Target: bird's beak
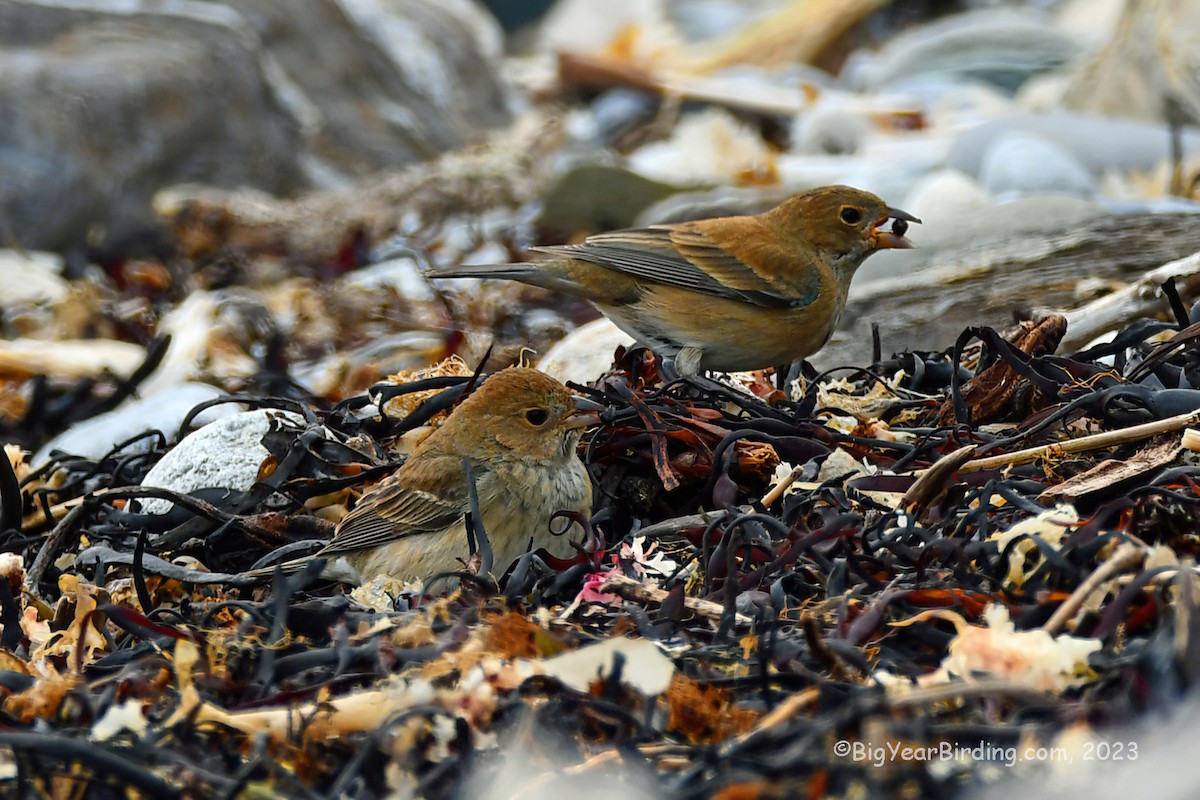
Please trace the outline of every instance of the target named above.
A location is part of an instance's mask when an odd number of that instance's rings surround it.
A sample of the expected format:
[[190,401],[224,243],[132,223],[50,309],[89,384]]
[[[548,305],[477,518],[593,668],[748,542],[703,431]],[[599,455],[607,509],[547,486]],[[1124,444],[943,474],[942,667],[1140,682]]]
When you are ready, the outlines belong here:
[[597,425],[601,422],[600,413],[606,409],[603,405],[585,397],[574,395],[572,399],[574,412],[565,418],[564,422],[566,427],[570,429],[579,429]]
[[[875,249],[910,249],[916,246],[904,236],[909,222],[921,223],[920,219],[900,209],[888,208],[885,213],[870,230],[869,239],[871,246]],[[891,230],[881,231],[878,227],[893,219]]]

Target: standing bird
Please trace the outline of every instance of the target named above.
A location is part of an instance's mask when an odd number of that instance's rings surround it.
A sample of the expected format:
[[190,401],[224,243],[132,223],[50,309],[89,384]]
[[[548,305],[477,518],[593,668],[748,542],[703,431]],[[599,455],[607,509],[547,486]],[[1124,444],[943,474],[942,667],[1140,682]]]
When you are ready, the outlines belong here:
[[[722,371],[750,370],[789,363],[816,352],[831,336],[844,310],[851,278],[866,258],[879,249],[914,247],[904,236],[908,223],[921,220],[889,206],[875,195],[846,186],[828,186],[800,193],[760,215],[724,217],[597,234],[578,244],[530,248],[546,259],[527,263],[451,267],[427,273],[432,278],[505,278],[589,299],[624,332],[673,360],[679,373],[686,376],[708,369]],[[880,228],[893,219],[890,231]]]
[[[436,573],[460,570],[469,553],[464,521],[471,504],[464,461],[474,477],[482,525],[492,548],[496,569],[502,570],[532,544],[568,556],[567,538],[550,532],[550,517],[562,510],[589,515],[592,495],[590,478],[576,451],[582,428],[599,421],[590,401],[572,396],[564,385],[535,369],[514,367],[495,373],[457,407],[443,425],[421,442],[399,469],[361,497],[354,509],[338,523],[332,540],[316,554],[281,565],[290,572],[317,558],[343,558],[367,581],[380,574],[407,580],[422,580]],[[273,567],[249,572],[254,577],[270,576]]]

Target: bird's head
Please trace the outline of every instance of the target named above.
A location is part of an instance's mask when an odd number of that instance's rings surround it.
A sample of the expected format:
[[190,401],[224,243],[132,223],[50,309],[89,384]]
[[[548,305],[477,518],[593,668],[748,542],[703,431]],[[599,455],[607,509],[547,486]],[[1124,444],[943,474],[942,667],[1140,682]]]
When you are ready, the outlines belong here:
[[818,188],[795,195],[764,215],[788,239],[812,250],[814,254],[843,271],[853,272],[866,257],[879,250],[915,247],[905,236],[909,222],[921,223],[919,219],[901,210],[890,207],[877,195],[847,186],[836,185]]
[[459,405],[442,428],[455,427],[453,439],[464,451],[460,455],[482,463],[497,458],[533,459],[544,462],[562,462],[573,458],[583,428],[598,423],[597,405],[572,395],[562,383],[532,368],[512,367],[495,373]]

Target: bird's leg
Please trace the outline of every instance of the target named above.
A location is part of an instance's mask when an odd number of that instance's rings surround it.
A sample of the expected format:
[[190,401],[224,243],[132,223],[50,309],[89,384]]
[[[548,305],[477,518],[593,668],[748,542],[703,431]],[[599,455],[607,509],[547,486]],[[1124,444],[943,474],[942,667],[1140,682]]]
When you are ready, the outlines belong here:
[[674,365],[681,377],[691,377],[700,374],[701,370],[700,366],[704,351],[699,348],[688,346],[684,346],[679,350],[674,359]]
[[699,390],[710,392],[715,389],[724,388],[717,382],[709,378],[703,373],[689,373],[680,369],[675,358],[667,357],[660,362],[659,373],[664,386],[676,384],[687,384]]
[[703,392],[723,391],[726,387],[721,384],[707,377],[700,367],[703,352],[700,348],[690,347],[682,347],[673,358],[667,360],[671,365],[668,372],[662,372],[666,384],[680,379]]
[[790,371],[794,366],[794,364],[783,364],[775,366],[774,376],[776,389],[780,391],[786,392],[786,388],[788,384]]

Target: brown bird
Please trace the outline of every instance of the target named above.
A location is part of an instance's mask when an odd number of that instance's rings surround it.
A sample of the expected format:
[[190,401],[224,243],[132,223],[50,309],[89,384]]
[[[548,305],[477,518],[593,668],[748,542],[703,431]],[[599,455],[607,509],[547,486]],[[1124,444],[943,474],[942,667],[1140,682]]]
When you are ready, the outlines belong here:
[[[317,558],[344,558],[366,581],[381,574],[405,580],[421,580],[441,572],[461,570],[469,552],[464,517],[470,506],[464,460],[474,476],[482,524],[492,548],[498,575],[532,543],[534,548],[545,547],[556,555],[569,555],[567,536],[556,536],[550,529],[550,517],[561,509],[588,515],[593,494],[589,477],[576,452],[582,428],[598,422],[595,403],[572,396],[564,385],[535,369],[514,367],[495,373],[457,407],[443,425],[421,442],[399,469],[361,497],[356,507],[340,521],[330,542],[313,555],[281,565],[290,572]],[[273,567],[248,572],[253,577],[269,577]]]
[[[875,195],[846,186],[828,186],[797,194],[763,214],[709,219],[597,234],[578,244],[530,248],[545,259],[528,263],[463,266],[431,271],[432,278],[505,278],[589,299],[623,331],[663,355],[674,358],[679,373],[690,376],[706,369],[725,371],[748,370],[789,363],[816,352],[831,336],[844,310],[852,276],[866,258],[880,249],[913,247],[905,235],[907,223],[921,220],[888,205]],[[881,229],[891,219],[890,231]]]

